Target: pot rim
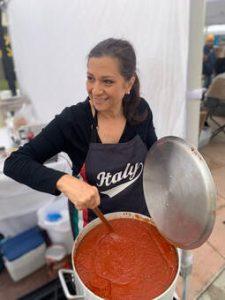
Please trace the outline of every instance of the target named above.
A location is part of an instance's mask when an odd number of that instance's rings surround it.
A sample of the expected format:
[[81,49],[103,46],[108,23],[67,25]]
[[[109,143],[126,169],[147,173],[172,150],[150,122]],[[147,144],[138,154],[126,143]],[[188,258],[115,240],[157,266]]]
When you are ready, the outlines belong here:
[[[104,300],[104,298],[102,298],[95,294],[84,284],[79,275],[75,267],[74,260],[73,258],[79,245],[82,240],[87,234],[90,231],[103,221],[98,218],[96,218],[85,226],[78,235],[75,240],[73,246],[71,254],[72,265],[75,275],[78,279],[79,283],[93,296],[100,300]],[[135,219],[142,221],[147,221],[152,224],[151,225],[155,226],[155,225],[151,220],[151,218],[141,214],[130,212],[112,212],[114,213],[110,213],[103,215],[109,220],[118,219],[122,218]],[[179,275],[180,267],[180,253],[176,247],[171,243],[167,240],[175,249],[177,254],[177,262],[178,262],[176,275],[175,275],[173,280],[165,291],[158,296],[153,299],[154,300],[158,300],[166,294],[176,282]]]

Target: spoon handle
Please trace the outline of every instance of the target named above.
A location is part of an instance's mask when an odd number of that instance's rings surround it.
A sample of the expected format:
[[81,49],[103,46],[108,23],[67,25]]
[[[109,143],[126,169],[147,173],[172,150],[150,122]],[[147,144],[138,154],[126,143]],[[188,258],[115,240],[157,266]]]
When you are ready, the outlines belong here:
[[107,226],[108,230],[112,232],[113,231],[114,231],[112,227],[108,221],[104,216],[100,209],[97,207],[93,209],[94,213],[100,218],[103,223]]

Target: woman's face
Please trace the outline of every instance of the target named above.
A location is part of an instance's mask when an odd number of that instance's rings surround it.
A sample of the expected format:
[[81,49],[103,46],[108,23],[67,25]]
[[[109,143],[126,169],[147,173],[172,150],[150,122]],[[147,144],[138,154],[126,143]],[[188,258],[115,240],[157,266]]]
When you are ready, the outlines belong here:
[[93,57],[88,60],[87,69],[87,79],[86,86],[88,94],[94,107],[98,111],[103,112],[107,112],[120,111],[122,106],[122,100],[125,94],[130,92],[134,80],[133,76],[130,81],[126,81],[122,75],[120,74],[118,60],[114,58],[107,56],[101,57]]

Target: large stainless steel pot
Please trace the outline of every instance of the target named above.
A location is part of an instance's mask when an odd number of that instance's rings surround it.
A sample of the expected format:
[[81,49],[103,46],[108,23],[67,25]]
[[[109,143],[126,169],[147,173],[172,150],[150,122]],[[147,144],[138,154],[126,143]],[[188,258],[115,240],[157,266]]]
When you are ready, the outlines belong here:
[[[75,267],[73,258],[81,241],[87,234],[90,231],[95,227],[102,222],[98,219],[96,219],[89,223],[81,232],[75,240],[72,252],[72,262],[74,275],[74,279],[77,293],[79,295],[71,295],[68,289],[63,275],[68,272],[67,270],[60,270],[59,273],[60,280],[64,290],[65,295],[69,299],[74,299],[97,300],[104,300],[96,295],[90,290],[86,287],[80,278]],[[160,300],[172,300],[175,289],[177,279],[179,274],[180,266],[180,258],[177,250],[178,267],[177,270],[176,275],[173,281],[166,291],[162,294],[153,299]],[[104,216],[109,220],[124,218],[135,219],[139,218],[143,219],[150,220],[148,217],[134,213],[126,212],[119,212],[115,213],[111,213]],[[72,273],[70,269],[68,273]]]

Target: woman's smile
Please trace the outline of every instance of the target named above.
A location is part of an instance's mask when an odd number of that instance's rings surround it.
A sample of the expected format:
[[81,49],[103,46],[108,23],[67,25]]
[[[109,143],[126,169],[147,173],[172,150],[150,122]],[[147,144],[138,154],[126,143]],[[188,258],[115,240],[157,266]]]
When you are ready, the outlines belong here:
[[100,106],[106,103],[109,99],[110,98],[99,98],[93,97],[92,99],[94,107],[95,106]]

